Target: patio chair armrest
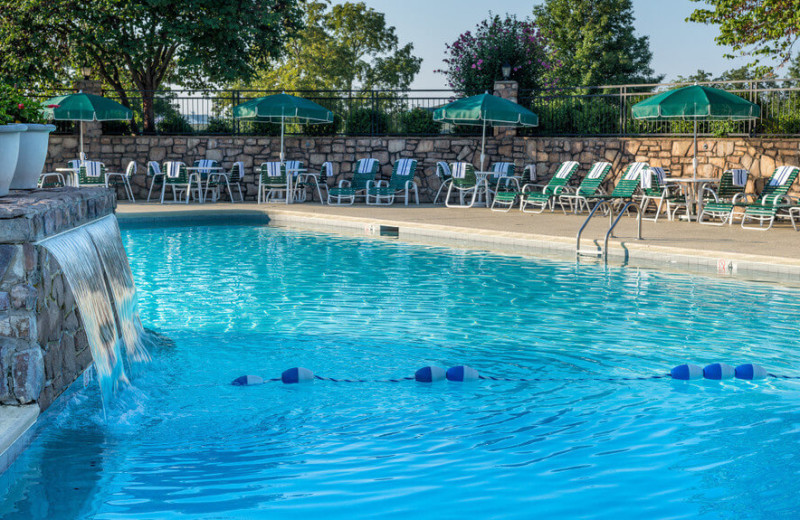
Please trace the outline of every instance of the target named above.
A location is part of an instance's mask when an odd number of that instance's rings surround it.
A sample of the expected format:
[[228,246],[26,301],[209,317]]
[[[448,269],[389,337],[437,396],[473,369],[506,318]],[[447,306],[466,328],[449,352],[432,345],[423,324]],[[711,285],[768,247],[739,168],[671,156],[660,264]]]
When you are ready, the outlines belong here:
[[541,184],[528,183],[523,186],[521,191],[524,193],[527,191],[531,191],[535,189],[539,191],[543,191],[545,185]]
[[339,187],[342,188],[346,187],[350,187],[351,184],[350,181],[343,179],[339,181]]
[[699,195],[699,199],[701,200],[705,200],[705,194],[707,191],[717,204],[719,202],[719,198],[717,193],[714,189],[709,186],[704,186],[702,190],[700,191]]

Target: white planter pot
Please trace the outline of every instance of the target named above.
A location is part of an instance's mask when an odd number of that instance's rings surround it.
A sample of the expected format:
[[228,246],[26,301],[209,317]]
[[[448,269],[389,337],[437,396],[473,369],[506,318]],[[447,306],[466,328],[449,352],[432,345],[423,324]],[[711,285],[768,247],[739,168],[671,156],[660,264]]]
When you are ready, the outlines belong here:
[[8,194],[10,185],[18,162],[20,137],[27,129],[26,125],[18,124],[0,125],[0,196],[4,196]]
[[48,151],[49,134],[56,129],[54,125],[26,124],[27,131],[20,135],[19,154],[13,178],[10,185],[10,189],[36,189],[39,177],[42,172]]

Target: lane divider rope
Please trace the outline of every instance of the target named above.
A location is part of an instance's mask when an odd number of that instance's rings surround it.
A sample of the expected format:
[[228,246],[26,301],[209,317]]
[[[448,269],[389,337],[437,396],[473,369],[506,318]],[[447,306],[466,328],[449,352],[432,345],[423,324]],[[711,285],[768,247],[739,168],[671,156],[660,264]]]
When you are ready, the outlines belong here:
[[560,382],[605,381],[609,382],[624,381],[639,381],[665,379],[688,381],[701,379],[716,380],[736,379],[747,380],[758,380],[768,378],[791,380],[800,379],[800,376],[782,375],[767,372],[762,366],[754,364],[745,364],[735,367],[722,363],[713,363],[703,368],[692,364],[684,364],[673,367],[669,373],[646,376],[631,376],[600,378],[507,378],[479,374],[477,370],[463,364],[446,369],[436,366],[428,366],[418,369],[414,376],[384,379],[357,379],[324,377],[314,374],[311,370],[301,367],[293,367],[283,372],[279,378],[264,379],[256,375],[243,375],[233,380],[231,384],[235,386],[250,386],[279,381],[288,384],[312,382],[316,380],[337,383],[398,383],[412,380],[424,383],[431,383],[446,380],[457,382],[485,381],[520,382]]

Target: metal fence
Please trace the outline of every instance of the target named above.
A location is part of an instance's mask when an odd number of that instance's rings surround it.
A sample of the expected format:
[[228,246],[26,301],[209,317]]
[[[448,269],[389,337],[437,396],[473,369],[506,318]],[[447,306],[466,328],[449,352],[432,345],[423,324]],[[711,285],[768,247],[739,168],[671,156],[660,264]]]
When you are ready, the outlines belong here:
[[[441,126],[432,122],[432,111],[456,98],[451,90],[373,90],[353,91],[319,90],[315,91],[286,91],[288,93],[309,99],[331,110],[335,115],[334,123],[319,125],[286,125],[286,134],[321,135],[345,134],[360,136],[391,135],[409,134],[414,135],[435,135],[441,133]],[[279,133],[279,126],[275,124],[249,122],[235,119],[232,114],[232,107],[258,97],[279,93],[284,91],[239,90],[200,91],[196,90],[170,90],[154,92],[155,132],[163,134],[196,134],[274,135]],[[134,114],[132,123],[104,123],[104,134],[143,132],[142,92],[128,92],[127,96]],[[119,101],[119,93],[108,91],[103,95]]]
[[[555,136],[593,136],[691,135],[693,122],[683,121],[658,122],[634,120],[631,115],[632,105],[656,93],[682,85],[666,84],[616,85],[574,88],[559,88],[536,92],[521,90],[517,99],[539,115],[539,127],[520,131],[524,135]],[[326,125],[287,125],[286,133],[298,135],[329,135],[342,134],[358,136],[406,135],[427,136],[454,133],[471,135],[480,132],[479,127],[443,125],[432,122],[432,110],[457,98],[457,94],[451,90],[315,90],[288,92],[314,101],[335,112],[335,123]],[[199,90],[172,89],[154,92],[155,133],[169,135],[278,135],[279,125],[240,121],[232,117],[232,107],[251,99],[281,92],[262,90]],[[762,114],[758,120],[741,122],[703,122],[698,125],[700,134],[719,136],[767,135],[777,137],[800,136],[800,79],[762,79],[754,80],[703,83],[730,91],[760,105]],[[103,122],[103,132],[108,135],[143,133],[142,91],[130,91],[125,93],[135,118],[130,122]],[[76,132],[76,124],[59,121],[57,133]],[[119,101],[119,94],[112,90],[102,94]],[[42,100],[57,93],[40,93]]]
[[[655,94],[688,84],[665,83],[640,85],[617,85],[593,87],[551,89],[543,92],[521,91],[519,97],[520,103],[529,107],[540,116],[539,127],[528,133],[540,135],[561,136],[595,135],[600,136],[638,136],[655,134],[674,136],[692,135],[693,121],[646,121],[633,119],[630,109],[633,105]],[[767,135],[775,137],[800,136],[800,79],[761,79],[720,82],[704,82],[699,84],[722,88],[761,106],[761,117],[752,121],[706,121],[698,123],[698,132],[703,135],[718,136],[744,136]]]

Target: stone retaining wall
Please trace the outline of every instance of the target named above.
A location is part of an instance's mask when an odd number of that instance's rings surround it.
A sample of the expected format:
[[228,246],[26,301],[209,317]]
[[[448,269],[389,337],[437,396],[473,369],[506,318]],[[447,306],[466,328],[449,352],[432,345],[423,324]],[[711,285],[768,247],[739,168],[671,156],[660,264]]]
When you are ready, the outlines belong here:
[[[616,171],[631,161],[649,161],[651,165],[669,167],[676,176],[692,175],[692,140],[687,138],[570,138],[498,137],[487,140],[487,166],[494,161],[511,160],[521,169],[525,164],[536,163],[540,178],[548,179],[563,160],[579,160],[585,172],[594,161],[606,160],[612,162]],[[314,171],[324,162],[331,161],[338,180],[350,173],[356,160],[370,155],[382,163],[382,177],[389,178],[392,162],[401,157],[414,157],[420,161],[417,177],[423,199],[428,201],[439,185],[435,175],[435,162],[469,161],[478,166],[480,158],[480,137],[449,136],[426,138],[399,137],[367,138],[337,136],[333,137],[290,137],[286,139],[286,157],[301,160]],[[261,162],[277,160],[280,139],[272,137],[103,136],[88,145],[88,155],[105,163],[110,170],[121,172],[130,160],[138,162],[138,172],[133,183],[135,196],[140,200],[146,198],[149,181],[145,175],[147,161],[181,160],[187,163],[203,158],[216,159],[227,169],[236,161],[243,161],[249,174],[245,178],[247,199],[255,200],[257,192],[255,170]],[[752,173],[750,189],[757,188],[771,173],[775,165],[788,164],[800,165],[800,139],[734,138],[703,139],[698,140],[698,176],[719,176],[720,170],[736,167],[748,168]],[[77,156],[78,142],[74,136],[51,136],[47,167],[48,171]]]
[[27,192],[14,192],[0,200],[0,404],[24,404],[37,402],[43,411],[91,363],[92,357],[74,298],[57,262],[47,251],[32,243],[114,212],[115,198],[110,190],[91,188],[79,189],[65,188]]

